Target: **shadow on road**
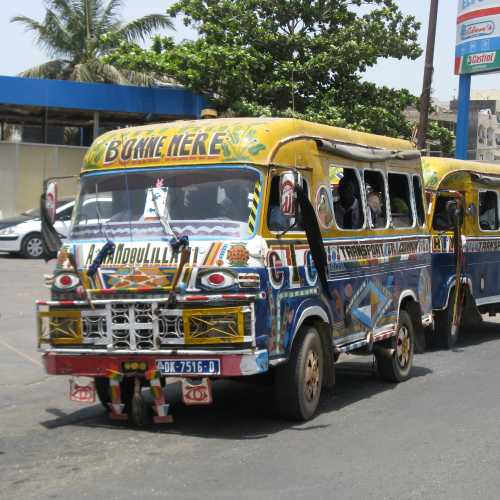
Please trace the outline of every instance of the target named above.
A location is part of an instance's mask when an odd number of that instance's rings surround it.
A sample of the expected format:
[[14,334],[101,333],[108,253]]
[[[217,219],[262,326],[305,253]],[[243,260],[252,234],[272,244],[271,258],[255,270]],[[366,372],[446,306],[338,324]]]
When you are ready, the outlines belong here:
[[23,258],[20,254],[16,253],[8,253],[0,252],[0,258],[15,260],[27,261],[26,260],[28,259]]
[[[169,384],[167,391],[168,400],[173,406],[174,424],[145,426],[141,431],[156,433],[194,436],[204,438],[212,438],[238,440],[248,440],[261,439],[285,429],[290,429],[302,432],[326,427],[330,424],[318,424],[318,418],[304,424],[286,421],[278,417],[274,408],[272,388],[264,385],[230,381],[222,381],[214,383],[214,404],[207,406],[184,406],[181,401],[180,383]],[[319,409],[319,415],[339,411],[348,406],[386,391],[393,390],[397,385],[381,381],[375,371],[371,362],[358,362],[340,363],[337,372],[337,383],[334,390],[323,394]],[[99,404],[70,413],[65,413],[53,408],[45,410],[56,417],[40,423],[47,429],[54,429],[64,426],[80,426],[90,428],[131,429],[126,422],[111,421]],[[426,376],[432,372],[428,369],[414,365],[412,373],[413,378]],[[146,391],[145,396],[150,397]]]
[[460,336],[454,351],[461,351],[466,347],[482,344],[488,342],[500,340],[500,323],[489,321],[483,321],[471,326],[470,326],[460,332]]

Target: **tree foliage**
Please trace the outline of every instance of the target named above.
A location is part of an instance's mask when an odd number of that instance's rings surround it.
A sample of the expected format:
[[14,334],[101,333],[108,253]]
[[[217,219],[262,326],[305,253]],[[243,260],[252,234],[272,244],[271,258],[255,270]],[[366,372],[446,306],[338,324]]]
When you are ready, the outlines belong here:
[[416,58],[422,53],[417,41],[419,25],[412,16],[403,16],[394,0],[230,0],[178,0],[168,11],[169,15],[180,17],[186,26],[196,29],[199,36],[195,41],[187,40],[177,44],[169,37],[156,38],[150,50],[144,50],[134,44],[123,43],[104,60],[109,63],[134,71],[147,71],[171,76],[193,90],[209,94],[219,108],[238,114],[253,115],[265,114],[298,116],[317,121],[397,136],[410,136],[410,127],[404,117],[402,110],[415,99],[406,91],[400,91],[361,81],[361,74],[381,58]]
[[173,28],[171,19],[168,15],[155,14],[147,15],[125,24],[121,20],[120,15],[124,0],[51,0],[45,0],[46,13],[43,21],[38,21],[26,16],[15,16],[10,22],[20,23],[29,31],[34,33],[37,44],[55,59],[25,71],[20,75],[28,77],[63,79],[91,82],[125,83],[148,84],[153,82],[153,78],[149,75],[134,70],[120,69],[100,58],[118,46],[120,42],[132,43],[145,40],[160,28]]
[[455,148],[455,136],[453,132],[444,127],[440,126],[438,122],[430,120],[427,133],[427,139],[430,145],[430,149],[433,154],[435,154],[439,151],[443,156],[449,157],[454,156]]

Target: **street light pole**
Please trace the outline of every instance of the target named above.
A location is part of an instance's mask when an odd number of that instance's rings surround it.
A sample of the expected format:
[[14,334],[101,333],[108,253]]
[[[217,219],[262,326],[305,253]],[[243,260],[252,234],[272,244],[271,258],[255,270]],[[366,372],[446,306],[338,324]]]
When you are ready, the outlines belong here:
[[420,102],[420,119],[418,135],[418,145],[419,149],[425,149],[428,126],[428,120],[430,104],[432,80],[433,76],[434,68],[433,64],[437,22],[438,8],[438,0],[431,0],[431,3],[429,19],[429,25],[426,50],[424,75],[422,91]]

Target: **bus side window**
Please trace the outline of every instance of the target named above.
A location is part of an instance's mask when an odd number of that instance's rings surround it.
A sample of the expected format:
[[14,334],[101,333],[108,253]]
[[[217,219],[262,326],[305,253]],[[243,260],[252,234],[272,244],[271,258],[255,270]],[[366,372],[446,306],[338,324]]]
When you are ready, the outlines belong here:
[[423,226],[425,223],[425,211],[423,202],[423,198],[421,178],[415,175],[412,180],[413,186],[413,191],[415,203],[418,225]]
[[498,205],[498,194],[494,191],[483,191],[479,193],[479,223],[481,230],[499,230]]
[[[281,213],[280,204],[280,195],[279,190],[280,176],[274,176],[271,181],[267,219],[268,227],[270,231],[281,232],[288,230],[293,225],[292,231],[304,231],[303,223],[299,208],[297,208],[298,211],[296,219],[292,217],[285,216]],[[309,193],[307,181],[304,178],[303,182],[303,186],[306,192]]]
[[364,180],[367,198],[368,212],[371,222],[370,226],[373,228],[385,228],[387,224],[387,212],[386,193],[385,180],[383,174],[379,171],[375,171],[365,170],[364,175]]
[[[365,223],[365,218],[361,193],[361,185],[355,170],[351,168],[342,168],[330,166],[330,180],[339,183],[332,186],[334,202],[334,213],[337,227],[341,229],[360,229],[364,227]],[[332,171],[334,173],[332,179]]]
[[397,228],[404,228],[413,226],[413,216],[408,175],[402,174],[388,173],[388,178],[390,205],[393,226]]

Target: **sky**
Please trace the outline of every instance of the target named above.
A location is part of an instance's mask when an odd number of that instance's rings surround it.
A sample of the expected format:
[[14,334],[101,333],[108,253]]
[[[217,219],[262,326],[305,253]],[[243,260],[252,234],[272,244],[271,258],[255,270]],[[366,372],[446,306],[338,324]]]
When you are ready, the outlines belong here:
[[[13,2],[6,0],[1,0],[0,37],[0,75],[16,75],[24,69],[46,61],[48,56],[35,45],[31,34],[24,32],[22,25],[9,23],[10,19],[16,15],[25,15],[41,21],[44,13],[43,0],[17,0]],[[435,56],[435,69],[433,85],[433,96],[439,100],[448,101],[457,95],[458,79],[453,73],[453,66],[456,26],[457,0],[440,0]],[[424,66],[424,55],[415,61],[391,59],[381,61],[365,73],[364,78],[375,83],[396,88],[408,88],[414,95],[419,95],[421,91]],[[162,13],[175,0],[125,0],[124,19],[129,20],[150,13]],[[405,14],[414,16],[423,24],[419,38],[422,47],[425,48],[427,32],[430,0],[400,0],[396,2]],[[500,89],[500,73],[488,75],[476,76],[472,78],[472,90]],[[176,20],[175,39],[192,38],[196,35],[191,31],[186,29],[180,21]]]

